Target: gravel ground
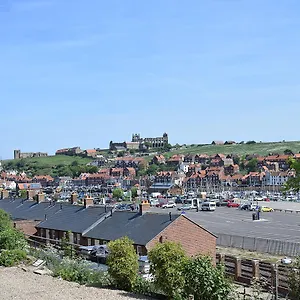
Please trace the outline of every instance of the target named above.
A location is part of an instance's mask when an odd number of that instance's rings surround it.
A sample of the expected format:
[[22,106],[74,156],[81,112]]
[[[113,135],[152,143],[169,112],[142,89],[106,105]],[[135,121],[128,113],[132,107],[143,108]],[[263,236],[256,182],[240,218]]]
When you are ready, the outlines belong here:
[[18,267],[6,268],[0,267],[0,299],[3,300],[13,299],[22,300],[66,300],[89,299],[125,300],[134,299],[151,299],[146,297],[131,294],[121,291],[104,289],[82,286],[78,284],[62,280],[45,275],[39,275],[35,274],[31,271],[25,271]]

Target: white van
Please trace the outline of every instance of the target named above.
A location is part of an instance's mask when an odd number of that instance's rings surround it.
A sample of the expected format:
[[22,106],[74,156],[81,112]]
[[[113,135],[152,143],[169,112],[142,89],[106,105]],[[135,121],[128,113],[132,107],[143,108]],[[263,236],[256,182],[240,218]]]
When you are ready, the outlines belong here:
[[203,202],[201,206],[201,210],[204,211],[215,211],[216,209],[216,202],[208,201],[210,202],[206,201],[208,202]]

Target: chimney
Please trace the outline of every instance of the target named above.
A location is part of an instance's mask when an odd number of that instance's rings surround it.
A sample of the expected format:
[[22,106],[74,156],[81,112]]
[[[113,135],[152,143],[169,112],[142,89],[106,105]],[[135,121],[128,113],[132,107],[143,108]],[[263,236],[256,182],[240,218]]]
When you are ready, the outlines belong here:
[[92,197],[88,196],[87,195],[84,199],[84,207],[86,208],[90,206],[93,206],[94,202]]
[[37,203],[43,202],[45,199],[45,194],[43,193],[39,193],[36,195],[37,199]]
[[77,193],[73,193],[71,194],[71,198],[70,202],[72,205],[77,203],[78,196]]
[[143,200],[139,206],[139,211],[141,216],[142,215],[146,212],[149,211],[150,207],[150,203],[146,200]]
[[33,190],[27,190],[27,198],[28,200],[32,200],[35,194]]
[[4,199],[9,198],[9,191],[5,190],[2,190],[1,193],[1,199]]

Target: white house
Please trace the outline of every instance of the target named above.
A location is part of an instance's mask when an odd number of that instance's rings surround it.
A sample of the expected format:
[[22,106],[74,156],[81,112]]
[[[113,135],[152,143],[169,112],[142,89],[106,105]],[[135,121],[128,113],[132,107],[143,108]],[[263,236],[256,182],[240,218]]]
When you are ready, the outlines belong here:
[[272,171],[266,171],[265,174],[265,185],[268,186],[280,186],[284,184],[289,178],[294,176],[295,175],[293,171],[280,172]]

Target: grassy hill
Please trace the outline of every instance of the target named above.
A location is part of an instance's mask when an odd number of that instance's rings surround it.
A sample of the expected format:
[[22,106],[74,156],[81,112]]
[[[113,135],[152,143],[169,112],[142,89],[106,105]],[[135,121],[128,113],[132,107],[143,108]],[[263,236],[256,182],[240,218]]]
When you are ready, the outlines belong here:
[[52,156],[36,158],[29,158],[17,160],[4,160],[2,163],[4,169],[14,169],[23,170],[33,175],[50,175],[54,176],[63,174],[70,175],[70,168],[76,168],[74,167],[84,166],[88,163],[91,162],[91,158],[85,158],[74,156],[59,155],[57,156]]
[[300,141],[291,141],[289,142],[274,142],[266,143],[246,144],[224,145],[188,145],[177,150],[173,149],[174,150],[170,152],[165,156],[170,156],[174,154],[206,154],[210,155],[219,153],[228,154],[234,154],[241,155],[252,154],[267,155],[270,153],[279,153],[283,154],[284,150],[289,149],[295,153],[300,153]]

